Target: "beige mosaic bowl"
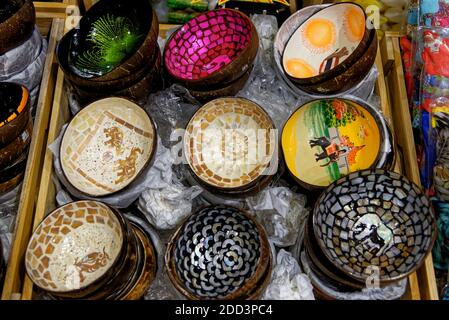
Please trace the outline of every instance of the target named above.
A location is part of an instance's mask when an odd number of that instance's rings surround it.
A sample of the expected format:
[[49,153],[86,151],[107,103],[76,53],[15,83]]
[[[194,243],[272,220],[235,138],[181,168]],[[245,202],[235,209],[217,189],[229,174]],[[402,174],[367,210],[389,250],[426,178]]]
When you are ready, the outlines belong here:
[[61,167],[64,174],[71,185],[80,192],[89,196],[96,197],[106,196],[120,191],[132,183],[149,164],[155,152],[157,139],[154,124],[146,111],[133,102],[124,98],[114,97],[96,101],[81,110],[70,122],[65,132],[61,143],[60,156]]
[[49,214],[38,227],[33,234],[29,242],[26,253],[25,262],[27,273],[35,285],[48,292],[63,296],[89,289],[99,287],[114,271],[121,257],[122,249],[126,241],[124,224],[114,212],[107,205],[94,201],[79,201],[64,205]]
[[213,100],[201,107],[193,116],[187,126],[184,138],[184,148],[186,159],[195,179],[203,186],[216,191],[230,193],[241,190],[248,190],[260,180],[267,177],[270,173],[271,165],[276,155],[277,141],[272,120],[262,108],[252,101],[243,98],[227,97]]

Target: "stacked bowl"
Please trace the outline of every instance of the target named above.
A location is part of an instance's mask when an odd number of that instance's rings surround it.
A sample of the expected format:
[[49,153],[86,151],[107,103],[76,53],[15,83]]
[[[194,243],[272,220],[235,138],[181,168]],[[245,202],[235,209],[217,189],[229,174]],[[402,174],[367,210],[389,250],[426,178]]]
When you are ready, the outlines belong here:
[[382,114],[374,107],[362,100],[354,97],[346,98],[328,98],[309,101],[297,109],[286,122],[282,131],[281,142],[284,159],[288,170],[298,184],[308,190],[319,190],[324,188],[341,177],[356,171],[374,168],[382,168],[391,169],[395,161],[393,136],[388,124]]
[[206,192],[226,198],[239,198],[259,192],[271,181],[277,168],[277,138],[273,122],[268,114],[258,104],[243,98],[228,97],[216,99],[205,104],[195,113],[187,125],[184,137],[184,151],[187,162],[188,176],[191,183],[200,185]]
[[35,27],[35,11],[34,6],[31,0],[6,0],[1,2],[0,7],[0,81],[19,83],[25,86],[29,91],[32,111],[36,104],[47,51],[47,44],[40,34],[37,27]]
[[399,174],[379,169],[356,172],[338,180],[326,189],[318,200],[306,227],[302,263],[307,265],[311,273],[311,279],[318,296],[328,299],[336,298],[329,295],[329,291],[344,292],[355,292],[367,287],[381,288],[397,282],[406,277],[417,269],[431,250],[436,236],[436,222],[429,201],[420,188]]
[[22,181],[26,165],[29,145],[30,145],[33,128],[33,124],[30,109],[30,99],[28,90],[23,86],[13,83],[0,82],[0,194],[6,193],[12,190]]
[[3,256],[3,250],[1,240],[0,243],[0,289],[3,285],[3,283],[6,271],[6,268]]
[[274,57],[276,68],[281,77],[295,92],[300,92],[312,95],[334,95],[349,91],[353,88],[358,86],[363,79],[368,75],[374,64],[378,46],[377,41],[376,30],[366,23],[367,19],[364,10],[354,3],[340,3],[338,4],[306,7],[293,14],[281,27],[276,35]]
[[122,0],[113,0],[109,1],[100,1],[90,8],[82,18],[78,27],[68,32],[61,40],[57,48],[58,62],[69,82],[83,105],[94,100],[112,95],[125,96],[138,101],[144,100],[148,95],[161,87],[161,54],[157,41],[159,27],[157,17],[149,1],[139,0],[131,2]]
[[151,239],[141,226],[129,221],[118,211],[100,202],[92,201],[77,201],[63,206],[50,213],[37,228],[30,239],[26,253],[25,263],[27,272],[33,283],[52,298],[57,299],[118,300],[136,300],[142,298],[148,289],[156,274],[157,268],[157,254]]
[[252,215],[233,207],[221,205],[215,205],[202,208],[190,216],[176,232],[169,241],[165,258],[165,262],[168,275],[173,285],[184,297],[194,300],[202,300],[206,299],[221,300],[236,299],[240,300],[247,299],[252,300],[260,297],[271,278],[272,260],[270,248],[266,234],[263,228]]
[[235,95],[244,86],[250,75],[254,61],[258,51],[259,41],[257,31],[251,20],[241,12],[230,9],[219,9],[204,13],[194,18],[174,32],[167,41],[164,51],[164,65],[165,71],[170,81],[181,84],[189,90],[192,95],[201,101],[205,102],[219,97]]
[[68,125],[63,135],[60,147],[60,165],[68,190],[78,198],[82,196],[90,198],[99,198],[123,191],[131,185],[150,165],[156,152],[157,135],[155,126],[151,118],[142,107],[127,99],[115,97],[102,99],[91,103],[75,115]]

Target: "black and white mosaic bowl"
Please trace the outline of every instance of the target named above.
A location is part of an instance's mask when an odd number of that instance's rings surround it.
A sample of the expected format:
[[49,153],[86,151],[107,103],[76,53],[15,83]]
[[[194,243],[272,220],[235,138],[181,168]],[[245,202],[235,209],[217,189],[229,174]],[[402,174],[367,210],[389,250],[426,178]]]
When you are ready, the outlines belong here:
[[262,227],[251,215],[236,208],[222,205],[215,205],[202,208],[190,216],[172,237],[168,245],[165,261],[169,278],[177,290],[188,299],[251,299],[262,292],[271,275],[271,253],[267,237]]
[[339,269],[356,280],[364,281],[373,274],[378,274],[380,283],[386,283],[399,280],[414,272],[422,263],[432,247],[436,236],[436,226],[434,214],[429,201],[420,188],[399,174],[380,169],[355,172],[340,179],[328,187],[318,200],[313,213],[313,231],[320,248],[329,260]]

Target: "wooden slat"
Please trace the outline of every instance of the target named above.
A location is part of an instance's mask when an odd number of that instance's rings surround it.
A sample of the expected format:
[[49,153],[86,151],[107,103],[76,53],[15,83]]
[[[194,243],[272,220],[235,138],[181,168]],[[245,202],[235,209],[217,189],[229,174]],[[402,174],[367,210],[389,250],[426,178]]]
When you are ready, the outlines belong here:
[[[33,225],[33,230],[35,230],[46,214],[50,212],[55,206],[55,201],[56,193],[54,185],[52,181],[53,169],[53,154],[48,148],[48,147],[58,136],[62,126],[69,118],[69,113],[68,100],[64,86],[64,75],[61,69],[59,67],[58,71],[54,95],[51,118],[48,133],[47,147],[45,150],[44,164],[42,168],[42,172],[38,194],[38,200],[36,206],[36,210]],[[31,300],[33,295],[33,284],[28,275],[25,275],[22,297],[23,300]]]
[[20,292],[23,276],[23,262],[24,254],[31,232],[31,228],[33,220],[35,205],[37,198],[37,188],[41,173],[41,168],[43,161],[43,149],[46,145],[47,137],[46,131],[49,121],[56,75],[56,67],[55,50],[59,28],[57,27],[63,24],[63,20],[54,21],[52,31],[49,37],[49,43],[39,97],[37,106],[32,138],[23,184],[15,227],[14,233],[14,237],[3,290],[2,295],[2,299],[9,299],[14,294]]
[[[386,76],[391,101],[393,106],[393,120],[395,124],[396,141],[402,155],[403,172],[410,180],[419,185],[420,184],[419,169],[417,162],[417,158],[411,123],[411,119],[404,79],[405,79],[403,70],[399,40],[395,33],[386,33],[386,41],[389,42],[390,52],[387,59],[392,59],[393,63],[390,71]],[[438,293],[431,254],[426,259],[424,265],[416,272],[417,276],[413,281],[418,283],[420,291],[420,298],[428,300],[433,300],[438,299]]]

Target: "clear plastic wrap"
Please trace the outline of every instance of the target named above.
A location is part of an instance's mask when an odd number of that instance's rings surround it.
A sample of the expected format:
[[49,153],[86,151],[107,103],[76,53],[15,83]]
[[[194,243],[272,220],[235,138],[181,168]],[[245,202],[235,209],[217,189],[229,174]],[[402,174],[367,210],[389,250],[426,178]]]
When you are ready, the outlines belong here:
[[276,257],[276,264],[273,269],[272,274],[272,278],[265,291],[262,299],[267,300],[314,300],[313,288],[309,278],[306,274],[302,273],[296,260],[290,253],[282,249],[281,248]]
[[31,64],[27,65],[25,69],[18,73],[11,76],[4,80],[4,81],[8,82],[12,82],[19,83],[23,85],[31,91],[35,88],[39,86],[42,76],[46,57],[47,51],[47,44],[46,40],[43,40],[42,48],[38,56]]
[[39,28],[35,28],[31,37],[25,42],[21,45],[11,50],[0,56],[0,81],[5,81],[21,72],[25,69],[37,59],[42,50],[42,46],[45,41],[42,37],[38,29]]
[[300,227],[307,218],[309,209],[306,206],[306,196],[292,192],[288,187],[275,187],[266,189],[257,195],[246,199],[246,202],[250,210],[255,213],[262,222],[266,230],[271,241],[278,247],[285,247],[290,246],[296,243]]

